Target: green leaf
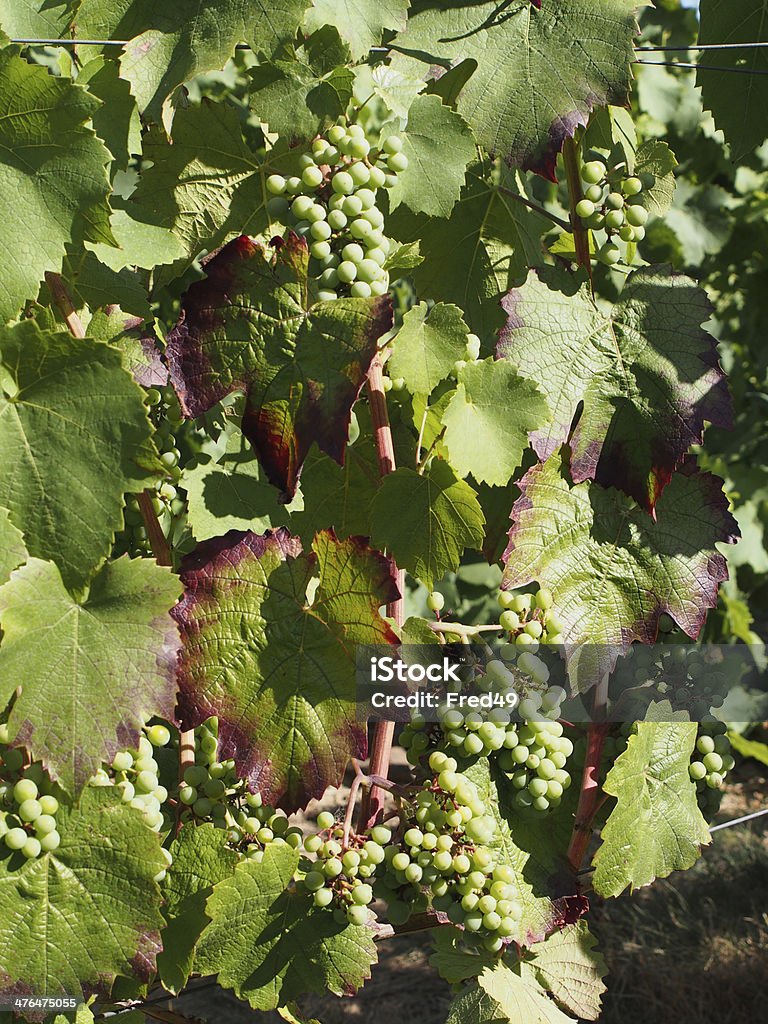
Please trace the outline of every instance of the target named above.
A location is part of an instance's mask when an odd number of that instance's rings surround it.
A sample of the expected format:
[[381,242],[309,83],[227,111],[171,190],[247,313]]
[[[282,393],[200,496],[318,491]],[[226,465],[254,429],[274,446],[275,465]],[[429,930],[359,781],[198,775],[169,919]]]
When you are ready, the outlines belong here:
[[371,506],[379,485],[380,477],[368,406],[358,403],[355,413],[360,427],[360,435],[354,443],[347,445],[344,463],[341,467],[313,446],[302,471],[301,486],[304,501],[302,509],[291,513],[291,528],[308,544],[315,532],[331,527],[340,540],[353,535],[371,536]]
[[[462,117],[443,104],[438,96],[417,96],[408,110],[407,125],[403,135],[403,151],[410,161],[407,170],[397,177],[397,183],[389,190],[390,208],[394,210],[402,204],[414,212],[436,217],[448,217],[459,198],[465,180],[466,168],[476,157],[476,148],[472,132]],[[386,125],[382,137],[396,133],[395,127],[389,132]]]
[[176,993],[185,988],[193,967],[197,941],[210,920],[205,912],[205,905],[214,885],[231,875],[238,862],[237,853],[228,847],[228,832],[208,824],[187,823],[169,848],[173,859],[163,886],[167,924],[163,931],[162,940],[163,949],[157,958],[158,972],[166,990]]
[[[696,83],[701,89],[701,96],[704,107],[712,112],[717,127],[722,130],[730,147],[730,158],[735,163],[740,162],[763,142],[768,132],[764,118],[768,95],[768,89],[762,76],[768,69],[766,50],[757,46],[745,49],[717,50],[717,60],[704,62],[717,65],[717,70],[697,70]],[[737,5],[721,0],[701,0],[699,42],[704,45],[713,44],[768,42],[768,3],[764,0],[743,0]],[[740,73],[730,73],[730,68],[738,68]]]
[[484,950],[480,945],[470,950],[463,941],[463,932],[455,928],[440,927],[433,930],[432,934],[435,950],[428,961],[449,984],[455,985],[470,978],[476,978],[486,968],[493,967],[497,961],[497,956]]
[[114,158],[112,173],[118,169],[126,169],[132,156],[142,152],[141,123],[135,101],[131,93],[129,83],[119,77],[120,67],[118,61],[99,56],[86,63],[77,76],[77,86],[85,86],[91,94],[101,101],[101,106],[95,110],[92,118],[93,128]]
[[495,342],[497,332],[504,320],[499,298],[510,288],[526,279],[527,267],[540,264],[543,259],[541,236],[551,225],[546,219],[528,209],[515,198],[520,192],[515,178],[508,174],[504,179],[504,192],[484,180],[474,169],[468,172],[468,181],[448,220],[411,215],[406,218],[397,212],[390,216],[388,224],[396,237],[404,241],[419,239],[423,261],[412,274],[419,297],[455,304],[462,309],[471,329],[487,344]]
[[672,871],[690,868],[700,856],[700,847],[711,842],[706,822],[698,807],[695,785],[690,778],[688,770],[698,728],[696,722],[638,722],[636,735],[630,736],[628,745],[610,770],[603,787],[606,793],[618,799],[602,831],[602,843],[594,858],[593,886],[602,897],[617,896],[628,887],[633,890],[669,875]]
[[9,578],[12,571],[28,559],[27,552],[24,545],[22,533],[14,526],[10,519],[10,514],[8,510],[0,507],[0,584],[5,583]]
[[0,621],[5,635],[0,650],[0,702],[7,704],[19,684],[23,688],[8,717],[11,740],[28,748],[34,759],[42,760],[52,777],[71,793],[82,786],[103,763],[111,761],[118,750],[138,745],[141,726],[154,715],[174,720],[176,654],[179,647],[178,632],[169,612],[182,590],[176,576],[148,559],[130,560],[127,556],[105,565],[92,581],[88,596],[79,603],[65,589],[55,565],[32,558],[0,589]]
[[459,373],[457,389],[442,418],[445,429],[445,441],[452,465],[462,477],[471,474],[477,481],[504,486],[520,465],[524,449],[528,447],[528,433],[541,427],[550,418],[547,403],[534,384],[519,377],[508,362],[490,358],[480,362],[467,363]]
[[474,984],[463,991],[451,1005],[446,1024],[574,1024],[573,1018],[565,1015],[549,997],[546,990],[528,973],[522,978],[518,970],[502,963],[486,968]]
[[139,1],[137,6],[142,13],[145,30],[130,41],[121,58],[122,76],[130,82],[140,109],[148,120],[160,121],[164,100],[183,82],[206,71],[222,69],[234,52],[237,43],[246,42],[255,53],[263,52],[270,56],[276,55],[295,35],[306,7],[306,0],[255,0],[246,4],[239,0],[202,0],[191,9],[186,4],[160,6]]
[[627,105],[637,0],[573,0],[566,7],[546,2],[536,5],[526,1],[500,6],[495,2],[426,7],[411,15],[405,32],[396,38],[397,48],[426,63],[453,66],[468,58],[477,61],[477,69],[462,90],[457,109],[470,123],[479,141],[491,152],[503,155],[510,163],[554,178],[555,161],[565,139],[573,135],[577,126],[586,124],[590,110],[606,104]]
[[0,995],[7,999],[22,992],[77,996],[96,990],[106,997],[116,976],[122,975],[148,981],[154,970],[155,958],[160,948],[160,894],[153,877],[165,866],[157,834],[145,825],[140,813],[121,801],[112,788],[86,789],[75,808],[62,807],[56,816],[62,842],[56,851],[16,866],[17,857],[0,859],[0,962],[5,966],[0,981]]
[[693,444],[701,443],[705,419],[724,427],[730,423],[730,401],[724,377],[717,363],[716,341],[700,325],[712,314],[707,294],[690,279],[663,267],[638,270],[630,276],[618,302],[607,312],[596,304],[586,283],[581,285],[563,271],[531,272],[526,285],[509,293],[502,304],[509,317],[496,351],[517,366],[521,374],[534,376],[552,409],[552,423],[531,439],[540,458],[545,459],[567,439],[571,449],[571,471],[575,482],[591,479],[622,489],[651,512],[677,465]]
[[750,740],[732,730],[728,734],[729,739],[734,750],[743,757],[752,758],[760,763],[768,766],[768,744],[760,741]]
[[708,610],[716,604],[718,584],[727,577],[726,559],[715,550],[717,542],[734,542],[736,525],[716,477],[697,471],[691,459],[677,471],[658,503],[655,523],[639,506],[617,490],[587,483],[571,486],[565,476],[560,453],[555,453],[547,462],[528,471],[519,484],[521,495],[511,512],[513,523],[506,552],[503,589],[520,587],[534,581],[552,590],[566,645],[609,645],[607,653],[622,654],[633,640],[655,642],[660,614],[667,612],[687,635],[697,637]]
[[314,908],[310,899],[292,887],[292,879],[299,862],[299,853],[286,846],[267,846],[262,862],[241,861],[233,875],[216,885],[206,907],[211,923],[202,935],[195,968],[203,974],[217,974],[219,982],[258,1010],[270,1010],[304,993],[329,991],[337,995],[353,994],[370,975],[370,968],[377,960],[373,932],[366,927],[337,923],[331,911]]
[[384,264],[384,269],[388,270],[393,276],[398,272],[412,269],[420,265],[424,261],[424,257],[420,253],[420,243],[418,240],[397,246],[389,255]]
[[631,112],[621,107],[606,106],[597,110],[591,116],[582,143],[585,153],[592,148],[603,150],[609,155],[611,167],[623,160],[627,165],[627,172],[634,175],[637,144],[637,134]]
[[404,466],[384,478],[372,506],[372,540],[378,547],[388,550],[400,567],[405,569],[431,590],[446,572],[457,570],[465,547],[478,549],[482,546],[484,518],[474,490],[465,481],[459,480],[447,463],[435,459],[423,474]]
[[339,463],[343,463],[351,409],[363,384],[379,338],[392,324],[390,297],[318,301],[316,282],[309,279],[307,242],[291,233],[270,251],[242,235],[206,263],[207,278],[192,285],[184,296],[180,321],[168,337],[166,355],[173,383],[186,416],[200,416],[231,391],[244,389],[249,397],[241,428],[255,450],[269,480],[290,499],[295,493],[301,469],[312,442]]
[[109,184],[106,168],[111,156],[91,128],[84,126],[99,108],[99,103],[83,89],[62,78],[54,78],[42,66],[33,66],[18,56],[19,47],[7,46],[0,50],[0,90],[5,98],[0,130],[0,222],[3,226],[0,240],[4,269],[0,291],[0,319],[4,322],[15,316],[25,301],[36,296],[45,271],[59,269],[67,244],[87,238],[96,241],[110,242],[107,196]]
[[634,173],[643,182],[644,188],[640,196],[643,205],[653,216],[664,216],[670,209],[673,203],[675,188],[675,178],[674,171],[678,164],[677,159],[666,143],[649,139],[638,148]]
[[157,266],[174,262],[184,257],[186,249],[181,240],[169,228],[136,220],[125,210],[115,209],[112,214],[110,225],[117,247],[107,245],[100,243],[87,243],[86,247],[96,255],[100,262],[116,273],[128,267],[136,266],[147,269],[153,269]]
[[522,976],[533,975],[542,987],[549,992],[563,1010],[582,1020],[597,1020],[600,1014],[602,996],[606,989],[603,979],[608,971],[603,956],[595,950],[596,940],[583,919],[547,937],[546,941],[531,947],[532,958],[521,965]]
[[461,310],[453,305],[438,303],[430,309],[426,302],[419,302],[404,315],[402,326],[393,343],[393,351],[388,363],[388,371],[393,378],[403,378],[409,390],[414,393],[429,395],[435,387],[453,371],[455,361],[467,359],[467,340],[469,329],[463,319]]
[[270,130],[289,140],[313,138],[319,131],[345,113],[353,92],[354,74],[351,69],[343,66],[349,59],[349,50],[341,44],[336,29],[326,25],[308,38],[298,52],[295,60],[277,60],[273,63],[260,64],[251,70],[250,106],[262,122],[268,123]]
[[171,231],[187,258],[160,272],[160,281],[170,280],[185,269],[201,251],[212,251],[231,239],[245,232],[255,235],[269,231],[270,219],[266,210],[267,195],[264,181],[273,172],[294,173],[299,153],[288,154],[278,144],[262,164],[244,142],[238,113],[231,107],[205,101],[176,113],[173,124],[173,139],[170,143],[163,130],[154,129],[144,139],[144,155],[152,165],[143,171],[136,191],[125,204],[125,210],[133,222],[129,239],[120,238],[120,242],[131,255],[141,244],[141,232],[149,225]]
[[[181,566],[186,595],[173,613],[181,627],[183,646],[179,667],[180,715],[187,728],[215,714],[219,717],[219,755],[236,759],[239,774],[269,802],[294,809],[321,795],[328,785],[339,785],[350,756],[363,756],[366,748],[365,726],[355,718],[355,644],[393,644],[397,639],[377,610],[397,596],[389,562],[356,537],[339,543],[330,531],[317,535],[312,553],[302,553],[300,542],[282,529],[262,536],[233,533],[200,546]],[[311,602],[307,587],[315,590]]]
[[76,339],[63,332],[41,331],[33,320],[0,330],[0,363],[18,391],[10,398],[0,395],[0,444],[6,456],[0,467],[0,504],[9,508],[13,523],[24,532],[26,546],[32,555],[56,561],[67,586],[81,586],[110,552],[114,533],[122,526],[123,493],[137,491],[151,482],[159,468],[151,441],[151,428],[139,388],[123,368],[119,350],[88,339]]
[[[289,513],[303,505],[299,494],[290,507],[280,503],[278,491],[265,479],[265,474],[243,434],[234,428],[228,436],[225,450],[219,459],[200,463],[184,470],[181,484],[187,491],[189,524],[195,538],[200,541],[221,535],[229,530],[246,530],[263,531],[273,527],[289,525]],[[323,456],[324,463],[339,469],[332,461]]]
[[380,43],[385,29],[402,30],[406,23],[409,0],[315,0],[307,13],[305,22],[310,32],[327,25],[333,25],[348,44],[355,60],[367,55],[370,48]]
[[[69,250],[62,264],[62,275],[76,310],[88,306],[92,311],[118,304],[124,312],[148,319],[152,311],[149,303],[145,281],[147,275],[136,273],[126,268],[117,272],[101,262],[93,252],[81,250],[77,253]],[[100,251],[109,248],[99,245]]]

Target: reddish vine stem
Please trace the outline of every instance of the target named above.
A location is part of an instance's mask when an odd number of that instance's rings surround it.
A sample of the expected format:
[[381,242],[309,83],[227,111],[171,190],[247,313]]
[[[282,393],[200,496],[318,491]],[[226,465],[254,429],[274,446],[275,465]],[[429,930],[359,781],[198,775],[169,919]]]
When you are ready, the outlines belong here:
[[54,303],[68,327],[73,336],[80,339],[85,338],[86,334],[85,330],[62,278],[59,274],[45,272],[45,281]]
[[578,147],[573,138],[567,138],[563,147],[563,154],[569,198],[571,230],[574,238],[577,263],[586,269],[591,283],[592,279],[591,260],[589,246],[589,234],[576,212],[576,206],[583,197],[579,168]]
[[611,724],[604,720],[607,678],[596,686],[593,707],[593,721],[588,728],[587,745],[579,799],[567,856],[570,865],[574,872],[578,872],[581,867],[592,833],[594,818],[602,802],[602,794],[599,778],[600,767],[604,742]]
[[[373,360],[368,373],[367,386],[380,475],[385,476],[396,469],[396,461],[383,381],[383,355],[380,351]],[[394,722],[376,722],[371,749],[369,774],[386,779],[388,775],[394,732]],[[363,829],[370,827],[375,821],[383,805],[382,786],[374,785],[364,794],[361,810],[360,823]],[[395,566],[395,580],[399,595],[397,599],[387,605],[386,612],[400,627],[404,620],[403,596],[405,583],[405,573]]]

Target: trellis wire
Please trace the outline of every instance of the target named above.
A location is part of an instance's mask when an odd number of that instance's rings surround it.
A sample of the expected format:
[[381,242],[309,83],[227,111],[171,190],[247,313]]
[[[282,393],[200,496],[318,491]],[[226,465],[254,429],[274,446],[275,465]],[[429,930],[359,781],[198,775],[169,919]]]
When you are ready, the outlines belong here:
[[657,66],[698,70],[710,70],[720,72],[745,74],[748,75],[768,75],[768,69],[760,69],[738,68],[723,66],[702,65],[697,63],[687,62],[672,62],[656,61],[636,60],[632,63],[648,66]]
[[761,810],[710,827],[709,832],[713,833],[719,830],[735,826],[762,816],[768,814],[768,808],[766,808]]

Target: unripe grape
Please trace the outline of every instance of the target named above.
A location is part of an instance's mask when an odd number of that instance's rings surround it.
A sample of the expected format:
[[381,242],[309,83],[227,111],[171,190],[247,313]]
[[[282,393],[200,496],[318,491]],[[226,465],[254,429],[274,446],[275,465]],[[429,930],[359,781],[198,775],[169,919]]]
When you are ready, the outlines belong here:
[[[387,167],[396,174],[404,172],[408,168],[409,162],[407,156],[401,152],[390,154],[387,160]],[[386,178],[385,180],[385,187],[386,185]]]
[[306,213],[306,218],[310,225],[320,221],[324,221],[326,217],[326,212],[325,207],[318,203],[314,203]]
[[354,281],[350,287],[350,297],[367,298],[372,295],[371,285],[369,283],[362,281]]
[[26,799],[18,806],[18,817],[25,822],[33,822],[42,815],[42,808],[39,802],[35,799]]
[[647,211],[644,207],[637,205],[627,205],[625,214],[627,223],[635,227],[643,227],[647,222],[649,216]]
[[195,802],[193,806],[194,813],[199,817],[205,817],[210,816],[213,805],[212,801],[206,797],[199,797]]
[[266,185],[267,191],[276,196],[281,195],[286,191],[286,179],[281,175],[277,174],[273,174],[266,178]]
[[306,218],[307,214],[314,204],[310,196],[300,195],[295,198],[291,204],[291,211],[296,218],[300,220]]
[[604,215],[596,211],[586,222],[586,225],[593,230],[599,230],[603,228],[605,221]]
[[634,226],[634,241],[639,242],[643,240],[645,236],[646,232],[645,228],[642,226]]
[[359,239],[363,239],[369,236],[373,230],[372,225],[366,220],[360,217],[353,220],[349,227],[350,232],[353,237]]
[[59,846],[61,841],[61,837],[58,831],[51,831],[40,838],[40,844],[43,852],[54,852]]
[[311,224],[310,231],[311,237],[317,241],[324,241],[331,237],[332,232],[332,228],[326,220],[319,220]]
[[[355,194],[361,205],[361,210],[367,211],[373,209],[375,206],[376,196],[374,191],[369,188],[359,188]],[[372,174],[375,169],[371,169],[370,174]]]
[[624,198],[619,192],[610,192],[605,199],[605,205],[612,210],[621,210],[624,205]]
[[603,188],[599,185],[590,185],[584,192],[584,198],[595,204],[599,203],[601,201],[603,193]]
[[36,859],[40,854],[42,849],[40,840],[34,837],[27,837],[24,844],[21,849],[22,854],[28,859]]
[[635,229],[631,225],[625,224],[619,229],[619,235],[623,242],[632,242],[635,238]]
[[346,129],[341,125],[334,125],[327,131],[328,140],[336,146],[346,135]]
[[694,761],[689,766],[689,776],[695,781],[703,780],[707,775],[707,770],[704,764],[700,761]]
[[588,199],[584,198],[577,203],[575,210],[576,213],[580,218],[585,219],[589,218],[595,211],[595,206],[593,202]]
[[43,813],[49,815],[55,815],[59,808],[59,803],[57,799],[51,795],[44,795],[39,798],[39,800]]
[[345,197],[342,207],[344,213],[349,217],[356,218],[362,211],[362,202],[358,195],[350,195]]
[[583,180],[589,184],[595,184],[603,180],[606,174],[606,166],[600,161],[590,161],[585,164],[581,171],[581,176]]
[[4,839],[6,845],[10,850],[15,851],[21,850],[28,838],[26,831],[23,828],[17,827],[11,829],[5,834]]
[[338,295],[336,291],[328,289],[320,289],[318,292],[318,299],[321,301],[334,301],[338,299]]
[[322,171],[314,163],[311,165],[306,167],[303,171],[301,177],[304,184],[309,188],[313,189],[318,187],[322,184],[323,176]]
[[509,609],[501,613],[500,620],[499,619],[502,629],[508,632],[516,632],[520,627],[520,619],[517,613]]
[[639,194],[642,190],[643,187],[640,179],[636,177],[629,177],[622,184],[622,189],[625,196],[633,196]]
[[625,224],[625,214],[620,210],[613,210],[605,215],[605,224],[606,228],[612,231],[620,229]]
[[357,268],[356,264],[349,260],[345,260],[340,263],[337,269],[337,272],[339,280],[345,283],[350,283],[356,279],[357,275]]
[[331,251],[330,244],[325,240],[313,242],[310,246],[309,249],[311,256],[318,260],[323,259],[329,255]]
[[382,249],[378,247],[368,249],[366,256],[367,258],[372,260],[380,267],[382,267],[386,261],[386,255]]
[[388,291],[389,285],[389,278],[387,274],[384,278],[370,283],[371,293],[374,296],[379,296],[384,294]]
[[327,223],[333,231],[341,231],[347,224],[347,217],[340,208],[329,212],[327,218]]
[[156,724],[147,729],[147,737],[153,747],[164,747],[170,742],[171,734],[168,728],[161,724]]
[[38,794],[38,788],[34,781],[27,779],[21,779],[15,785],[13,789],[14,800],[19,804],[21,804],[28,800],[35,800]]
[[403,141],[398,135],[391,135],[384,139],[381,145],[382,150],[388,155],[392,155],[401,151],[403,147]]
[[364,162],[358,162],[353,164],[348,168],[348,172],[352,178],[356,186],[363,186],[369,181],[370,175],[370,171]]
[[329,811],[321,811],[317,816],[317,826],[322,830],[326,830],[332,827],[335,823],[335,817],[333,813]]
[[621,254],[618,246],[614,243],[607,243],[602,246],[598,252],[598,258],[605,264],[609,266],[617,264],[621,258]]
[[331,183],[333,192],[339,194],[350,195],[354,190],[354,182],[350,174],[344,171],[338,171],[333,177]]
[[355,242],[352,242],[345,245],[342,250],[342,259],[351,261],[356,264],[359,264],[365,257],[364,251],[361,245]]

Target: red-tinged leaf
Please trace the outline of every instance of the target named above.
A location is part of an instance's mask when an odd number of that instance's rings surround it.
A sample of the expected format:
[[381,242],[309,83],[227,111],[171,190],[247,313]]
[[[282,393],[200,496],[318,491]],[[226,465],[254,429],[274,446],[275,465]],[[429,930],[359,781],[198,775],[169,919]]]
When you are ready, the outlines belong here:
[[[518,588],[535,580],[552,591],[568,656],[582,658],[583,674],[598,663],[604,668],[634,641],[654,642],[661,613],[668,613],[687,635],[697,637],[709,608],[716,604],[719,584],[728,577],[725,557],[716,550],[716,543],[733,543],[739,535],[718,478],[697,470],[693,459],[688,460],[673,477],[657,505],[655,522],[636,504],[619,491],[592,483],[569,484],[560,451],[531,469],[520,482],[521,497],[513,505],[502,588]],[[577,649],[591,644],[589,657]]]
[[532,435],[533,446],[541,459],[547,459],[558,446],[570,438],[572,478],[576,483],[593,478],[606,487],[619,487],[651,512],[691,445],[701,442],[705,420],[725,428],[730,425],[730,401],[725,380],[717,361],[716,340],[700,326],[712,312],[706,294],[695,282],[664,267],[642,269],[632,274],[610,314],[597,306],[586,285],[562,271],[531,272],[525,285],[508,293],[502,303],[509,318],[497,345],[497,354],[510,360],[522,375],[533,378],[551,405],[552,422]]
[[207,278],[192,285],[184,297],[181,318],[168,338],[167,355],[173,383],[186,416],[198,417],[231,391],[242,390],[249,396],[242,426],[273,484],[289,499],[294,495],[302,465],[312,443],[342,465],[351,410],[363,384],[379,338],[392,324],[391,300],[387,296],[318,301],[316,284],[308,277],[308,252],[305,241],[290,232],[286,239],[275,239],[269,250],[243,235],[227,245],[206,263]]
[[169,374],[155,337],[151,330],[141,318],[126,319],[124,330],[112,343],[124,353],[124,364],[138,384],[145,388],[157,387],[162,388],[168,384]]
[[221,757],[234,758],[240,774],[269,802],[295,810],[340,781],[349,757],[366,755],[366,729],[355,717],[355,648],[358,643],[395,644],[396,637],[377,609],[398,597],[390,562],[357,536],[340,542],[330,530],[317,534],[311,552],[302,552],[300,541],[282,529],[262,535],[234,532],[204,544],[184,560],[181,574],[187,592],[174,613],[181,630],[183,646],[179,669],[180,716],[186,728],[218,715]]

